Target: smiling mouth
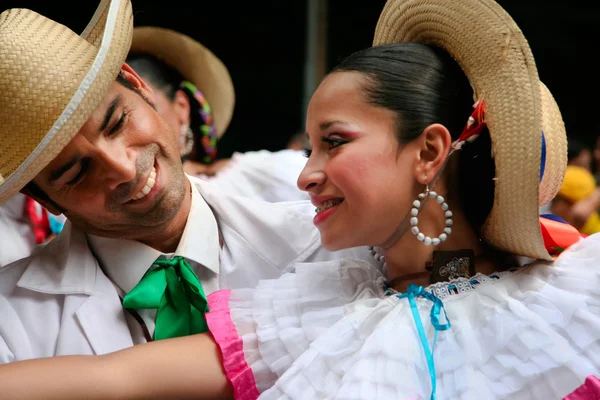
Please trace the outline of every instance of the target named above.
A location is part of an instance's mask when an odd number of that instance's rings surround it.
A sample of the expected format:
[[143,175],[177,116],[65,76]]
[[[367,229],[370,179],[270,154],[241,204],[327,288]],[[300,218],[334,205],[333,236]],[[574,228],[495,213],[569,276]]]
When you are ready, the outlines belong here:
[[150,192],[154,186],[156,182],[156,171],[155,167],[153,167],[151,172],[150,173],[147,181],[142,189],[136,194],[132,197],[132,200],[136,200],[134,201],[140,200],[147,196]]
[[340,204],[345,200],[341,199],[337,198],[339,199],[332,199],[325,201],[319,206],[314,209],[317,214],[322,212],[328,209],[336,206]]

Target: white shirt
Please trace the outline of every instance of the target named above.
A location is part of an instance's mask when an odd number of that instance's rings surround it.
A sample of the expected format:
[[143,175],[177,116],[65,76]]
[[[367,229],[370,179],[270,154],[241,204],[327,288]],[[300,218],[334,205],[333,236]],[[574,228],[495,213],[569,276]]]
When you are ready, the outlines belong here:
[[297,180],[307,161],[302,151],[292,150],[283,150],[275,152],[262,150],[253,152],[239,153],[234,153],[229,163],[214,177],[203,176],[199,178],[209,181],[223,190],[239,196],[271,202],[309,200],[308,194],[297,187]]
[[26,196],[22,194],[18,193],[6,201],[4,204],[0,205],[0,267],[22,258],[28,257],[33,249],[36,245],[35,237],[31,228],[30,222],[25,214],[25,206]]
[[[62,233],[48,245],[36,247],[31,257],[23,259],[0,269],[0,363],[32,358],[74,354],[104,354],[122,349],[144,341],[144,336],[140,326],[123,310],[118,291],[128,292],[136,284],[160,253],[138,242],[98,238],[84,233],[67,222]],[[255,287],[260,279],[278,278],[284,272],[293,271],[298,262],[324,261],[345,258],[359,258],[377,264],[366,247],[331,253],[321,248],[319,231],[313,226],[314,206],[306,201],[298,202],[268,203],[230,195],[201,180],[190,178],[193,188],[192,206],[182,239],[175,253],[190,259],[207,293],[222,288]],[[223,238],[223,249],[219,248],[217,223]],[[144,319],[149,325],[153,319],[151,313],[144,313]]]

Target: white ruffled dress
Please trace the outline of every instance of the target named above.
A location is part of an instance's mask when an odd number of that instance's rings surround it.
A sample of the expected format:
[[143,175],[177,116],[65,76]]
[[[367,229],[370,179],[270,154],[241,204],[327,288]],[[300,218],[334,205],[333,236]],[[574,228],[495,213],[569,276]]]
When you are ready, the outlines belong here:
[[[206,314],[210,329],[223,353],[225,370],[234,387],[236,399],[431,399],[561,399],[600,399],[600,382],[593,376],[600,376],[600,233],[574,245],[553,262],[536,262],[513,271],[437,284],[419,292],[415,286],[411,296],[390,292],[381,273],[366,263],[352,260],[299,264],[294,274],[287,274],[279,279],[262,281],[256,290],[219,291],[209,296],[210,313]],[[440,325],[451,323],[449,329],[437,331],[436,344],[432,347],[436,329],[432,323],[438,316]],[[428,362],[427,348],[432,349],[432,362]],[[435,302],[444,307],[431,312]]]

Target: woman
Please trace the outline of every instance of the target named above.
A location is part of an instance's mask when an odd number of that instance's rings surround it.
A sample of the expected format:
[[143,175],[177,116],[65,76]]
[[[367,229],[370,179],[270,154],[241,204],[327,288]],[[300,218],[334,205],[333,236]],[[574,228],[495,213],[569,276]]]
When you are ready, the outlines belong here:
[[306,161],[301,151],[285,150],[277,152],[259,151],[234,154],[231,159],[217,159],[217,143],[227,129],[233,113],[235,98],[233,83],[225,65],[209,50],[190,37],[168,29],[152,27],[139,27],[134,30],[132,45],[127,61],[152,88],[156,96],[156,109],[179,137],[181,155],[186,173],[209,180],[224,190],[248,198],[258,199],[270,202],[304,200],[308,197],[297,188],[295,182]]
[[[316,209],[315,224],[319,227],[324,245],[331,250],[364,244],[375,245],[374,256],[385,264],[385,275],[361,262],[307,263],[277,280],[263,281],[256,290],[224,291],[211,295],[207,321],[212,335],[200,335],[152,343],[100,357],[79,357],[39,360],[0,367],[3,393],[46,398],[214,398],[218,397],[331,399],[448,398],[515,399],[586,398],[597,382],[592,376],[600,371],[600,290],[599,235],[584,240],[562,223],[539,222],[537,209],[556,193],[566,165],[565,134],[559,112],[549,92],[540,83],[526,43],[517,27],[496,3],[486,0],[389,0],[379,21],[374,47],[352,55],[324,79],[310,102],[306,125],[312,148],[309,160],[297,183],[310,194]],[[472,57],[464,26],[477,38],[487,57]],[[516,255],[541,260],[519,267]],[[484,73],[490,62],[498,68],[497,75]],[[472,113],[471,81],[478,101]],[[573,244],[555,260],[549,254]],[[436,42],[444,51],[431,45],[410,42]]]

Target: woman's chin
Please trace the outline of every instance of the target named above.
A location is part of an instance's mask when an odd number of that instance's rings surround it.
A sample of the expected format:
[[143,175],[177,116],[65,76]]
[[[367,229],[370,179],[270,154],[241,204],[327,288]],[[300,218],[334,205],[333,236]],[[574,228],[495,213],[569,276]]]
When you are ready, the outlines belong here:
[[354,245],[347,240],[347,238],[342,238],[337,235],[329,235],[321,233],[321,239],[322,247],[328,251],[332,252],[338,251],[349,248],[356,247],[359,245]]

